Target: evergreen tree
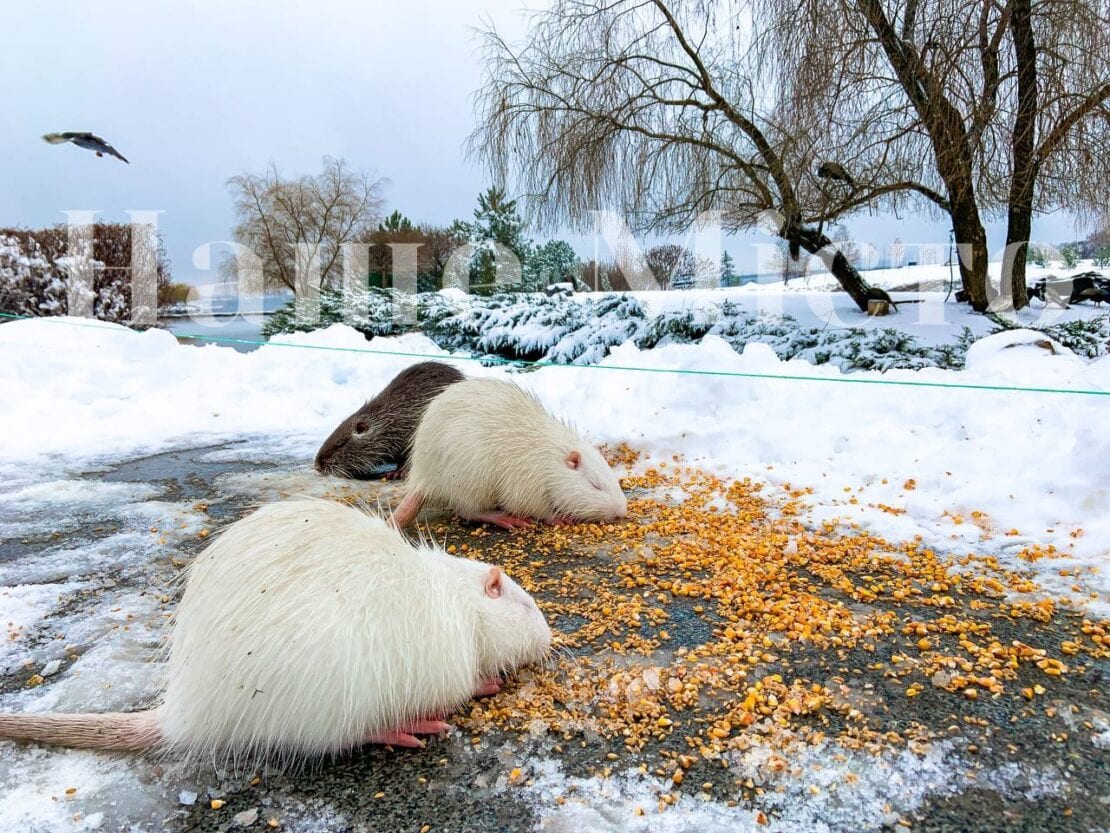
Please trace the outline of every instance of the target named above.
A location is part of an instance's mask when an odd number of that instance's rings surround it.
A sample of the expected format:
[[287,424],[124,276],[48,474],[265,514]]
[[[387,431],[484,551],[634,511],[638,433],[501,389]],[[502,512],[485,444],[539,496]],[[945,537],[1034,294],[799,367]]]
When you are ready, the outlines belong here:
[[734,286],[738,278],[734,271],[734,260],[727,250],[722,253],[720,265],[720,285],[724,287]]
[[[469,241],[476,249],[470,261],[471,289],[477,294],[490,294],[497,288],[511,289],[520,287],[522,280],[521,268],[527,261],[531,253],[532,243],[524,234],[524,223],[518,212],[516,200],[507,199],[504,189],[492,187],[478,197],[479,206],[474,213],[474,222],[460,225],[465,229]],[[497,247],[507,249],[514,254],[521,265],[511,269],[498,254]],[[501,286],[494,286],[499,279]]]
[[378,227],[378,232],[399,232],[412,231],[414,227],[413,223],[406,217],[395,209]]
[[582,264],[570,244],[562,240],[551,240],[532,249],[524,265],[522,285],[525,291],[538,291],[553,283],[570,281],[572,283],[581,272]]

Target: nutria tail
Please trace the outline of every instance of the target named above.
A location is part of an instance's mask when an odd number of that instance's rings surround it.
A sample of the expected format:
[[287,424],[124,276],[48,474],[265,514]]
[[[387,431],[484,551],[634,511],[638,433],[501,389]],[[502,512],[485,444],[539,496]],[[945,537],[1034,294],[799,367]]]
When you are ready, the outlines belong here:
[[132,713],[68,714],[0,713],[0,738],[74,748],[135,751],[146,749],[159,743],[162,738],[155,710]]

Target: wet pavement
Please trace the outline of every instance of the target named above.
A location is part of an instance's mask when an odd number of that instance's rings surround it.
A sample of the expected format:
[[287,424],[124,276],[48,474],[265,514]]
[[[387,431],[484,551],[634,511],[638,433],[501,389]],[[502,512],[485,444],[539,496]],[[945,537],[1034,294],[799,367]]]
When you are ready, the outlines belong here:
[[[718,606],[680,593],[659,593],[659,616],[627,614],[660,589],[621,580],[616,568],[631,565],[637,551],[622,544],[620,528],[506,534],[434,515],[422,519],[434,539],[505,567],[536,595],[561,639],[562,668],[523,673],[498,696],[450,719],[459,729],[417,751],[370,747],[290,773],[227,773],[207,768],[186,770],[170,761],[119,758],[144,793],[97,817],[96,799],[75,807],[75,830],[92,817],[102,829],[358,831],[431,831],[781,829],[973,831],[1110,830],[1110,664],[1104,656],[1081,655],[1066,675],[1046,679],[1032,663],[1022,665],[1000,695],[971,697],[928,683],[907,697],[906,656],[918,640],[916,633],[822,645],[775,637],[769,653],[751,666],[762,678],[814,682],[830,693],[821,708],[800,711],[782,723],[785,741],[771,724],[780,711],[764,712],[743,742],[711,755],[703,745],[709,731],[731,707],[728,686],[706,685],[692,702],[668,712],[676,726],[642,734],[636,744],[612,722],[550,721],[550,711],[528,712],[539,691],[570,691],[571,670],[583,663],[593,675],[592,702],[555,702],[556,713],[612,713],[603,681],[618,669],[640,689],[659,675],[680,677],[692,651],[705,651],[729,625]],[[373,504],[397,499],[398,485],[323,479],[298,460],[264,458],[234,444],[181,450],[113,464],[74,478],[102,484],[142,484],[151,488],[128,503],[73,512],[55,530],[33,528],[39,509],[0,504],[0,523],[29,525],[27,534],[0,543],[0,567],[27,562],[59,548],[94,548],[121,536],[146,536],[135,557],[79,575],[82,586],[18,641],[32,655],[44,654],[70,622],[102,614],[107,598],[147,598],[158,612],[173,608],[182,567],[203,547],[206,536],[265,501],[302,493]],[[1045,621],[967,605],[961,596],[959,613],[973,625],[980,621],[998,642],[1048,648],[1067,643],[1084,627],[1082,613],[1059,608]],[[863,602],[835,584],[793,569],[792,579],[816,582],[816,596],[865,620],[910,622],[938,616],[928,605],[889,607],[882,597]],[[35,695],[50,691],[95,643],[67,645],[60,672],[35,684]],[[681,581],[709,581],[706,569],[662,566],[666,589]],[[0,695],[25,693],[33,666],[0,677]],[[137,652],[148,663],[157,659],[158,626],[152,623]],[[166,504],[162,522],[150,523],[132,504]],[[612,599],[614,623],[600,622],[596,595]],[[929,631],[934,644],[967,639],[966,635]],[[1020,692],[1043,683],[1047,691],[1032,702]],[[74,580],[43,567],[42,581]],[[632,496],[649,501],[646,487]]]

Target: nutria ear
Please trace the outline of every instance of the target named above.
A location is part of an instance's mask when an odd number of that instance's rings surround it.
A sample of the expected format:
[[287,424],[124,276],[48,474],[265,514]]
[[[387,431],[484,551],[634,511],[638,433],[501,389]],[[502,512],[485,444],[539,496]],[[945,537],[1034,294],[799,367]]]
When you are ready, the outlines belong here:
[[576,450],[570,452],[566,458],[566,465],[571,469],[578,469],[581,463],[581,454]]
[[490,569],[485,585],[485,594],[491,598],[500,598],[502,591],[501,579],[502,575],[500,569],[493,565]]

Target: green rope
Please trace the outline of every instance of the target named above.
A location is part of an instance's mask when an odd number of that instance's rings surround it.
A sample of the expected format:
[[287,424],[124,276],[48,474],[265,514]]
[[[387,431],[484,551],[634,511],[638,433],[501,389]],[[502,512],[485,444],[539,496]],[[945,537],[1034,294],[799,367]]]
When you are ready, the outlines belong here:
[[[1110,396],[1110,390],[1035,387],[863,378],[848,376],[831,377],[716,370],[655,368],[615,365],[572,365],[548,361],[511,360],[498,357],[464,356],[452,355],[438,358],[519,367],[573,367],[587,369],[701,376],[808,382],[823,382],[927,388],[939,388],[986,391],[1098,396]],[[174,334],[179,341],[200,340],[228,344],[282,347],[426,359],[432,358],[423,353],[362,348],[304,344],[213,336],[204,334]],[[52,320],[72,326],[104,330],[115,330],[114,326],[61,320],[56,318],[0,313],[0,318],[20,320]]]

